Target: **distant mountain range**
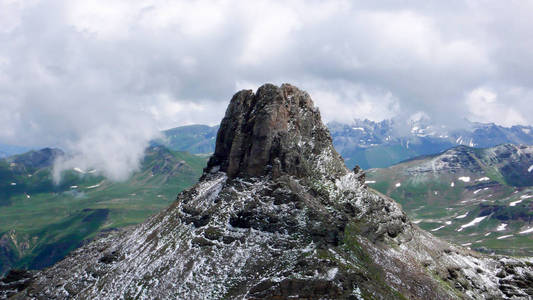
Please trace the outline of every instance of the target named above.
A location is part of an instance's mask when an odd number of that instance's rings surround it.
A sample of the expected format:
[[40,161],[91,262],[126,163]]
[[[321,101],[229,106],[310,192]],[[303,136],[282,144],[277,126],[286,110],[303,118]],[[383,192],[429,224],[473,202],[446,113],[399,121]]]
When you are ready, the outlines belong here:
[[[388,120],[377,122],[366,120],[356,120],[351,124],[344,124],[333,122],[327,124],[332,136],[335,148],[343,157],[347,166],[353,168],[356,164],[365,169],[387,167],[405,160],[424,155],[440,153],[455,146],[462,145],[485,148],[507,143],[519,145],[533,145],[533,126],[522,126],[504,127],[493,124],[470,123],[470,128],[450,130],[443,126],[432,125],[428,120],[411,121],[403,131],[399,131],[394,121]],[[194,125],[178,127],[164,131],[165,139],[153,142],[164,145],[175,151],[187,151],[191,153],[210,153],[214,151],[217,130],[219,126]]]
[[356,120],[351,124],[329,123],[328,126],[332,135],[334,145],[337,150],[344,158],[347,165],[352,168],[356,163],[365,169],[387,167],[399,162],[422,155],[426,155],[438,153],[458,145],[483,148],[496,146],[504,143],[533,145],[533,126],[522,126],[504,127],[493,124],[471,123],[468,129],[455,129],[451,130],[446,127],[433,125],[426,120],[411,122],[401,132],[393,120],[388,120],[377,122],[366,120]]
[[[467,129],[450,129],[444,126],[435,125],[426,119],[422,119],[405,123],[400,126],[394,120],[386,120],[379,122],[355,119],[351,124],[332,122],[327,124],[333,139],[334,147],[343,157],[347,166],[352,169],[356,164],[364,169],[388,167],[399,162],[423,155],[428,155],[440,153],[455,146],[462,145],[471,147],[486,148],[508,143],[518,145],[522,144],[533,145],[533,127],[517,125],[510,127],[505,127],[490,123],[470,123]],[[174,151],[184,151],[194,154],[208,154],[214,152],[216,137],[219,126],[195,125],[186,125],[162,131],[164,138],[152,141],[151,145],[162,145]],[[30,148],[0,144],[0,158],[22,153],[29,151]]]
[[416,158],[385,169],[374,169],[367,171],[367,183],[369,187],[389,196],[400,203],[408,214],[419,226],[435,235],[480,251],[533,256],[533,147],[505,144],[493,148],[477,149],[465,146],[458,146],[441,154]]
[[185,151],[194,154],[205,154],[212,153],[215,148],[216,137],[219,126],[195,125],[190,125],[173,128],[163,131],[164,138],[152,142],[152,144],[159,145],[163,145],[175,151]]
[[[401,124],[402,130],[398,129],[397,122],[390,120],[378,122],[356,119],[350,124],[331,122],[327,124],[333,139],[333,143],[336,149],[343,157],[347,166],[353,168],[356,164],[365,169],[387,167],[405,160],[419,156],[439,153],[458,145],[481,148],[486,148],[508,143],[518,145],[522,144],[533,145],[533,127],[517,125],[510,127],[505,127],[490,123],[470,123],[467,129],[450,129],[444,126],[435,125],[426,119],[422,119]],[[162,145],[174,151],[184,151],[194,154],[208,154],[214,152],[216,137],[219,126],[197,125],[186,125],[162,131],[164,138],[152,141],[151,145]],[[25,147],[0,144],[0,158],[6,157],[27,152],[32,149]]]
[[61,150],[48,148],[37,151],[32,151],[0,160],[0,276],[11,268],[22,268],[39,269],[53,264],[100,232],[138,223],[165,207],[174,200],[177,193],[195,183],[199,177],[206,162],[207,158],[182,152],[175,152],[159,146],[153,146],[148,148],[140,169],[124,182],[112,182],[96,174],[95,170],[83,170],[77,168],[64,172],[60,185],[53,184],[52,169],[54,159],[65,154]]

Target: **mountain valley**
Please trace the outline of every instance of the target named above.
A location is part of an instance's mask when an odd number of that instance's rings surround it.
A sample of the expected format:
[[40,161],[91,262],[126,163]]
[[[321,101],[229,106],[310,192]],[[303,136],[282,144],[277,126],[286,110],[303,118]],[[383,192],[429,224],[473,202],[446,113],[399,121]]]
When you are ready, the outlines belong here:
[[97,170],[83,170],[77,168],[64,172],[60,184],[54,184],[52,177],[53,160],[65,154],[60,150],[48,148],[10,157],[0,161],[0,275],[12,268],[22,268],[39,269],[53,264],[100,232],[114,230],[121,227],[136,224],[170,204],[178,192],[190,186],[196,182],[206,161],[206,157],[200,157],[181,152],[173,152],[157,145],[146,149],[146,155],[138,172],[134,173],[130,179],[124,182],[112,182],[97,174]]

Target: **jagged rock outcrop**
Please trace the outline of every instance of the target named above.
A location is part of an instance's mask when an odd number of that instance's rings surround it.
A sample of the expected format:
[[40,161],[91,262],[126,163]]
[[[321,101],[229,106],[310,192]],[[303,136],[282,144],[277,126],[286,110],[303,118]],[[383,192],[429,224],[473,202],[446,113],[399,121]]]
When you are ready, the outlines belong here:
[[239,91],[232,99],[223,119],[217,136],[216,149],[207,166],[207,171],[221,171],[226,173],[229,178],[240,177],[257,177],[271,174],[274,179],[284,174],[299,177],[314,176],[312,160],[307,159],[312,155],[318,155],[326,150],[336,157],[331,163],[336,163],[332,176],[337,176],[346,172],[341,158],[333,148],[331,138],[327,129],[322,123],[319,111],[314,107],[311,99],[307,93],[289,85],[284,85],[281,89],[271,84],[266,84],[258,89],[256,95],[250,90]]
[[309,96],[291,85],[263,85],[257,92],[243,91],[234,95],[218,133],[216,150],[198,184],[181,194],[169,208],[138,226],[100,238],[77,250],[55,266],[38,273],[29,287],[14,299],[271,299],[396,299],[527,298],[533,295],[533,260],[483,256],[437,239],[412,224],[399,206],[393,200],[368,190],[360,181],[361,174],[347,170],[331,143],[331,138]]

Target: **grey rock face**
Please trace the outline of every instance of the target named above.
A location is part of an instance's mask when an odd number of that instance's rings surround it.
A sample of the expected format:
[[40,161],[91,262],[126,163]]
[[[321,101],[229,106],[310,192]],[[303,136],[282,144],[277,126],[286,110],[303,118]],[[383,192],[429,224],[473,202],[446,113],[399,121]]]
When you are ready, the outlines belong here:
[[[316,155],[329,148],[338,161],[343,161],[331,145],[331,137],[326,127],[322,124],[319,111],[314,107],[310,95],[286,83],[279,88],[270,84],[266,84],[258,89],[256,94],[249,90],[239,92],[232,99],[217,135],[216,149],[207,166],[207,171],[215,169],[226,173],[231,178],[238,177],[257,177],[272,173],[276,177],[286,174],[300,177],[313,176],[309,160],[309,155]],[[338,173],[344,172],[344,168],[339,164]]]
[[181,194],[169,208],[136,227],[100,238],[77,250],[63,261],[48,269],[38,273],[31,285],[14,299],[256,299],[401,299],[522,298],[530,298],[533,260],[483,256],[439,240],[412,224],[398,205],[390,199],[368,190],[360,181],[362,174],[348,171],[331,144],[331,138],[311,100],[307,94],[289,85],[280,86],[264,85],[256,94],[244,90],[234,96],[218,133],[216,150],[198,184]]

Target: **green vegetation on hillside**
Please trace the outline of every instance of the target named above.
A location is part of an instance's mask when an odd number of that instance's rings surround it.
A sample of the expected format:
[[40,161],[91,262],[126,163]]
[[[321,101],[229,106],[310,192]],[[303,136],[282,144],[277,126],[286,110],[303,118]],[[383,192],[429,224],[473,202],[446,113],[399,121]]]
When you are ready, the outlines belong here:
[[467,247],[481,251],[517,255],[533,255],[533,231],[527,231],[533,227],[533,174],[527,170],[533,164],[532,147],[506,145],[485,149],[476,149],[465,147],[458,147],[439,155],[415,159],[384,169],[372,169],[367,172],[368,186],[398,201],[414,222],[424,229],[438,236]]
[[55,185],[52,180],[50,166],[36,169],[20,168],[19,164],[0,160],[0,182],[2,183],[0,201],[0,275],[12,267],[37,269],[49,266],[103,230],[110,230],[142,222],[149,216],[168,206],[175,198],[178,193],[194,184],[199,177],[206,162],[206,158],[182,152],[175,152],[162,147],[150,147],[147,152],[140,169],[125,182],[111,182],[101,176],[71,170],[64,172],[61,184]]

